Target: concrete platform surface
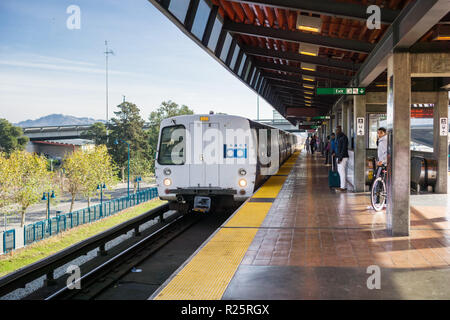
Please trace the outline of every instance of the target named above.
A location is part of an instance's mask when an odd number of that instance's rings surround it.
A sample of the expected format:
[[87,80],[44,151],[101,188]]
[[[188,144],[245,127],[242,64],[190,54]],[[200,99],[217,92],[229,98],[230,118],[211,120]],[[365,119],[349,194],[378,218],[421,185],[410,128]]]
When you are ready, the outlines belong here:
[[[222,298],[229,299],[450,299],[450,207],[447,195],[432,194],[411,196],[411,233],[409,237],[391,237],[386,229],[385,211],[377,213],[371,209],[368,193],[340,193],[328,188],[327,178],[329,167],[324,166],[321,157],[303,154],[299,158],[267,215]],[[378,266],[380,270],[380,289],[368,289],[367,280],[373,274],[366,269],[370,266]]]
[[[338,192],[328,187],[328,167],[323,164],[324,160],[319,154],[313,155],[302,153],[290,159],[280,170],[277,176],[273,177],[225,224],[216,232],[220,239],[211,238],[196,255],[186,262],[186,267],[173,276],[160,290],[159,299],[249,299],[253,300],[304,299],[450,299],[450,207],[447,195],[435,194],[412,196],[410,237],[392,237],[386,227],[386,213],[373,211],[370,206],[369,193]],[[211,243],[221,243],[220,248],[233,244],[246,252],[236,265],[236,254],[228,250],[210,250]],[[231,258],[234,264],[227,267],[227,278],[221,278],[220,289],[216,288],[218,277]],[[199,291],[214,291],[214,295],[209,293],[199,294]],[[221,234],[225,232],[229,235],[225,238]],[[207,258],[207,267],[202,261]]]

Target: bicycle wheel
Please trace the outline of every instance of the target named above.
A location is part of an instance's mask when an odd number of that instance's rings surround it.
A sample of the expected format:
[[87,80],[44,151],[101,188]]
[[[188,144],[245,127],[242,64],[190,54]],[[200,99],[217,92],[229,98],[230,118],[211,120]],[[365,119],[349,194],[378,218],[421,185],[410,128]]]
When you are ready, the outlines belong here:
[[377,177],[379,178],[376,178],[372,186],[371,195],[371,204],[375,211],[381,211],[383,208],[386,201],[386,186],[384,181],[381,177]]

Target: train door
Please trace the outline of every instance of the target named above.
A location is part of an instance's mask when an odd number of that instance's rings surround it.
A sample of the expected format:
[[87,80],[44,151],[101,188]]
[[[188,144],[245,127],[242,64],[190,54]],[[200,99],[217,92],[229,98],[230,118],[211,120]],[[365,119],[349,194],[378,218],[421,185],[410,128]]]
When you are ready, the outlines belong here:
[[219,123],[203,123],[203,145],[204,177],[205,177],[204,186],[209,187],[215,187],[219,186],[219,164],[221,151],[219,137]]
[[219,185],[219,166],[218,162],[220,149],[217,134],[218,124],[216,123],[195,122],[190,124],[189,128],[191,139],[191,147],[190,149],[192,153],[191,162],[189,165],[189,174],[190,186],[197,187],[213,187]]

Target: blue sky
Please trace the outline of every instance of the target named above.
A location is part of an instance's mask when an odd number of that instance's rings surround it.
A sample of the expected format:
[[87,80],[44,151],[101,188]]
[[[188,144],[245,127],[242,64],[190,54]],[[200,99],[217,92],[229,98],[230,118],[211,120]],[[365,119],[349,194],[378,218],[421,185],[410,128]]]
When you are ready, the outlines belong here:
[[[1,0],[0,5],[0,118],[5,118],[12,122],[33,119],[52,113],[56,113],[105,119],[105,70],[104,41],[108,40],[109,46],[116,54],[109,59],[109,96],[110,118],[125,94],[126,100],[138,104],[144,119],[164,101],[170,99],[180,104],[186,104],[197,113],[206,113],[212,110],[256,118],[256,94],[230,73],[185,35],[147,0],[38,0]],[[78,5],[81,10],[81,29],[72,31],[65,26],[70,14],[65,12],[69,5]],[[260,98],[260,118],[271,118],[273,108]]]

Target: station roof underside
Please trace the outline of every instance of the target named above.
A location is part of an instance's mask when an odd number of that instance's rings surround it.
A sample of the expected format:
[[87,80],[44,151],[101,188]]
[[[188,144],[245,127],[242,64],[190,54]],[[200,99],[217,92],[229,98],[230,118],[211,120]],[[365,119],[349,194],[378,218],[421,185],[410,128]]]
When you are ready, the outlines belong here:
[[[450,0],[364,0],[360,1],[348,0],[189,0],[149,0],[182,30],[230,71],[260,95],[285,117],[289,108],[297,108],[296,116],[287,119],[294,124],[308,117],[327,114],[340,96],[316,96],[315,87],[366,87],[366,91],[386,91],[386,72],[388,55],[396,50],[408,50],[412,52],[449,52],[450,41],[435,40],[441,29],[450,27]],[[377,5],[380,9],[380,28],[370,29],[366,23],[372,12],[366,13],[369,5]],[[186,13],[182,15],[183,3]]]

